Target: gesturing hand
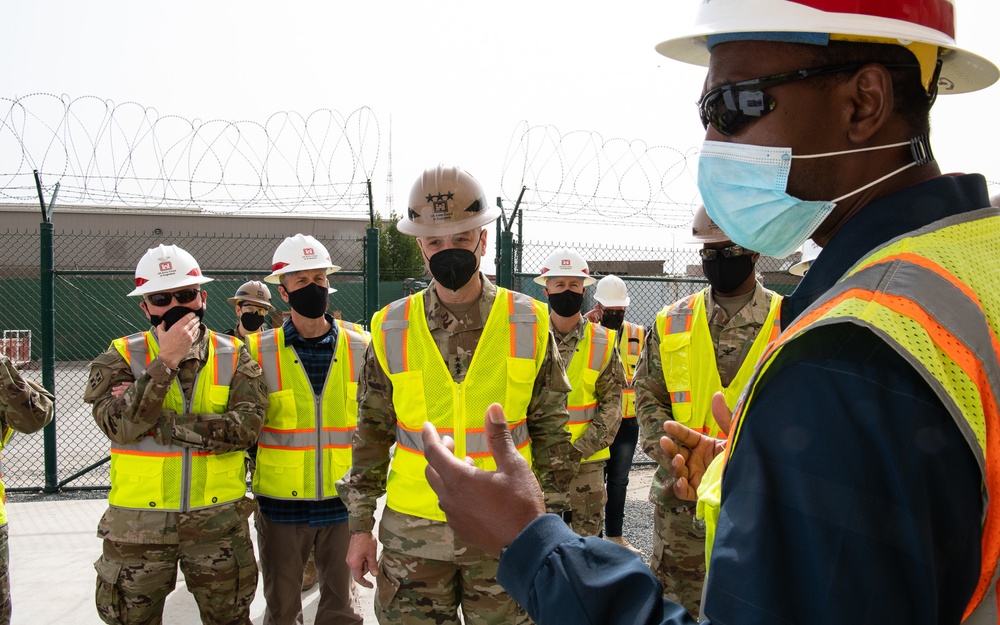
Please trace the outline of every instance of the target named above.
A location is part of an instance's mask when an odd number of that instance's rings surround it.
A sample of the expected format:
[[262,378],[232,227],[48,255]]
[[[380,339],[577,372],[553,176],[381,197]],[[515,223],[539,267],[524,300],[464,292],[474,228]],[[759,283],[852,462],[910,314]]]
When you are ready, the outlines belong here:
[[[697,501],[697,489],[708,466],[717,455],[725,452],[726,441],[705,435],[674,421],[667,421],[664,425],[665,436],[660,438],[660,447],[671,459],[670,475],[676,478],[673,488],[674,494],[682,500]],[[732,416],[722,393],[716,393],[712,399],[713,416],[723,432],[728,433],[731,426]]]
[[487,410],[485,428],[489,449],[498,467],[494,473],[476,468],[470,458],[461,461],[454,456],[454,442],[449,438],[442,439],[430,422],[424,424],[422,435],[427,462],[426,476],[429,483],[438,496],[440,506],[446,515],[448,523],[460,538],[477,546],[496,557],[531,521],[545,513],[544,501],[537,480],[524,458],[519,455],[513,443],[502,407],[493,403]]

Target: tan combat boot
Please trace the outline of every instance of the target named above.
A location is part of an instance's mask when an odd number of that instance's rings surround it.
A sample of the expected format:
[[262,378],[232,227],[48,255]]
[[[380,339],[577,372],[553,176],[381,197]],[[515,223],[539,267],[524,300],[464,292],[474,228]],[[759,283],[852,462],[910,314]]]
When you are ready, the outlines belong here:
[[624,547],[637,554],[642,555],[642,551],[633,546],[622,536],[605,536],[606,539],[612,542]]

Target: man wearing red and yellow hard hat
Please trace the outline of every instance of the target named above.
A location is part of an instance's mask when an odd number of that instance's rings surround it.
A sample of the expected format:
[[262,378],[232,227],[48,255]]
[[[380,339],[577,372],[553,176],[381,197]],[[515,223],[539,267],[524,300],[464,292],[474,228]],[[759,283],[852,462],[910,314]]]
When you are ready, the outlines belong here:
[[[736,408],[702,613],[705,621],[719,623],[998,623],[997,574],[1000,557],[1000,267],[1000,211],[991,206],[982,175],[942,175],[928,145],[929,111],[936,97],[986,88],[1000,76],[994,64],[957,47],[954,39],[955,3],[949,0],[713,0],[700,3],[697,29],[658,45],[663,55],[709,66],[698,110],[707,135],[698,164],[699,189],[710,216],[735,243],[769,256],[787,256],[809,238],[824,248],[796,290],[782,305],[783,333],[762,358]],[[500,476],[469,471],[446,456],[428,431],[428,456],[442,506],[459,535],[471,533],[489,549],[505,548],[497,578],[539,624],[581,622],[599,613],[604,623],[693,623],[676,605],[658,598],[658,585],[634,555],[605,542],[576,538],[529,495],[507,497],[505,510],[523,522],[493,525],[468,511],[481,510],[478,499],[453,507],[451,492],[471,491],[488,502],[492,485],[502,484],[523,469],[515,462],[498,462]],[[722,444],[668,423],[675,440],[660,441],[674,459],[677,492],[689,497],[705,463]]]

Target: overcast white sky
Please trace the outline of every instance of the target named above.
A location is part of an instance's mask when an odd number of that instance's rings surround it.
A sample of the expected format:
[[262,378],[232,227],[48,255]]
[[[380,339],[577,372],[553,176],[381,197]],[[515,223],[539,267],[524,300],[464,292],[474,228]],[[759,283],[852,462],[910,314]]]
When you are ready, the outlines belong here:
[[[36,0],[6,3],[0,26],[0,96],[13,97],[39,92],[129,101],[189,119],[263,120],[279,110],[307,114],[318,109],[334,109],[345,115],[364,105],[373,109],[386,143],[391,115],[395,209],[402,211],[411,183],[424,168],[440,161],[462,165],[482,182],[489,198],[504,194],[509,207],[519,186],[501,180],[508,143],[518,124],[553,125],[563,132],[582,130],[684,150],[698,147],[704,135],[694,108],[705,70],[660,57],[652,47],[691,22],[697,0],[621,1],[509,0],[503,2],[366,0],[358,2],[202,2],[69,1]],[[1000,192],[1000,164],[996,147],[1000,85],[980,93],[939,98],[934,110],[932,144],[943,171],[980,171],[992,181],[991,192]],[[671,234],[662,230],[527,223],[528,240],[578,240],[582,237],[615,243],[671,244]],[[996,34],[997,4],[986,1],[957,0],[959,44],[1000,63],[1000,38]],[[377,197],[385,196],[385,153],[373,176]],[[680,193],[684,201],[695,201],[690,191]]]

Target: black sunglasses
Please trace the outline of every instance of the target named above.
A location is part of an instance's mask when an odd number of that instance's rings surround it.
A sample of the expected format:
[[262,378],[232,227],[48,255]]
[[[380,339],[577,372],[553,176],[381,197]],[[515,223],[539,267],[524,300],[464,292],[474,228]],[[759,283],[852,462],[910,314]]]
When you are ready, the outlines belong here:
[[705,248],[698,250],[699,254],[703,260],[708,261],[715,260],[720,254],[725,258],[733,258],[747,254],[753,254],[753,251],[745,248],[739,245],[734,245],[719,249],[715,249]]
[[201,291],[197,288],[193,288],[170,292],[163,292],[150,294],[146,295],[146,300],[150,303],[156,306],[167,306],[172,300],[176,300],[179,304],[186,304],[191,302],[198,296]]
[[[710,125],[723,135],[730,136],[750,122],[755,120],[775,109],[776,105],[775,99],[764,92],[765,89],[821,75],[856,71],[869,63],[855,63],[792,71],[723,85],[706,93],[697,104],[702,124],[705,129]],[[881,64],[887,68],[919,68],[919,64]]]

